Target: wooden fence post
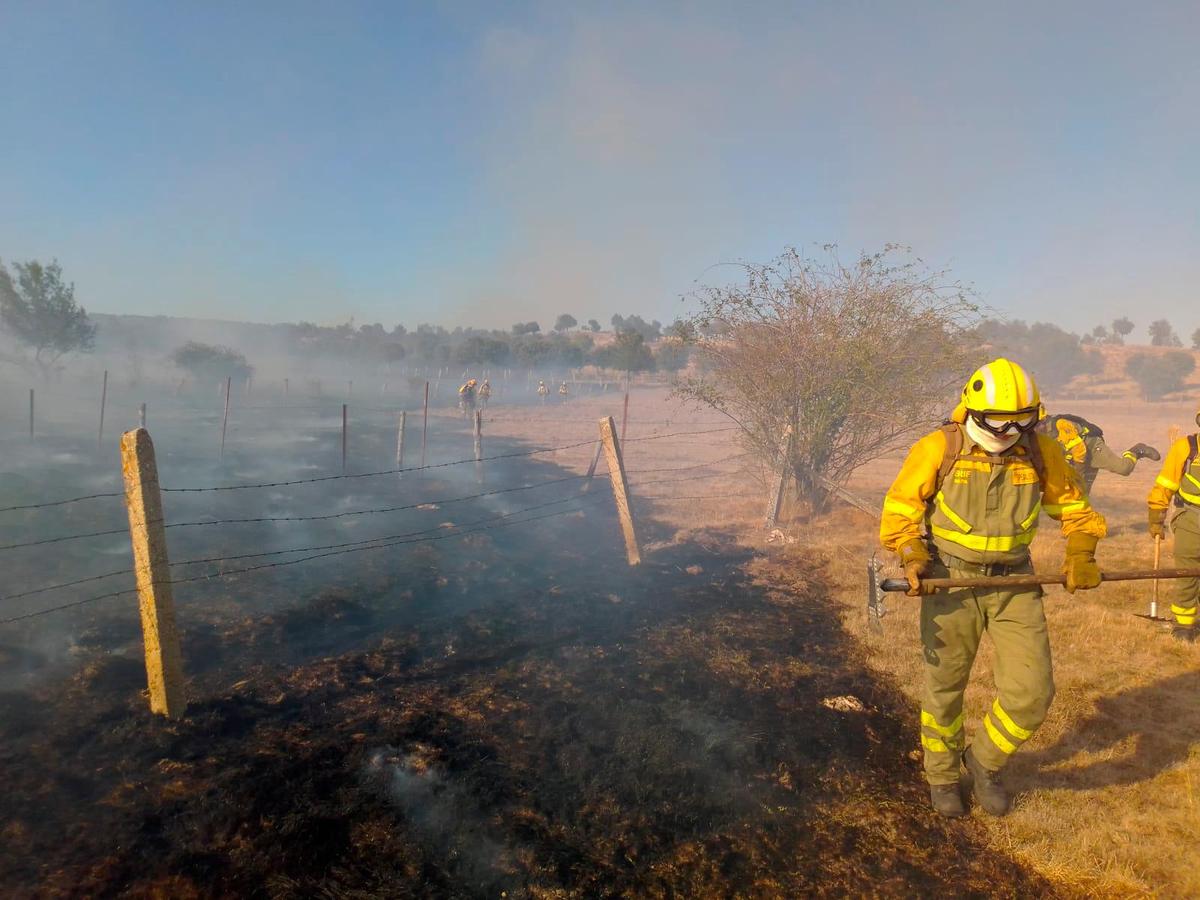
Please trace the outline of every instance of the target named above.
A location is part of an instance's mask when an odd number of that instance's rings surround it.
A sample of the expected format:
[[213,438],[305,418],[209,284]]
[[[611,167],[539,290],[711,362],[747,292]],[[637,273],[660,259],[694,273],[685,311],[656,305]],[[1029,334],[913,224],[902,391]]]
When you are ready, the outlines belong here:
[[100,404],[98,439],[98,447],[102,446],[105,414],[107,390],[108,372],[106,369],[103,374],[101,399]]
[[430,383],[426,379],[424,389],[423,419],[421,449],[421,460],[420,464],[423,469],[426,462],[427,430],[428,425],[429,395]]
[[29,437],[33,440],[35,432],[35,390],[31,387],[29,390]]
[[178,719],[185,712],[181,651],[176,625],[160,492],[153,444],[147,430],[140,428],[123,434],[120,442],[125,491],[142,625],[151,712]]
[[347,404],[342,404],[342,411],[341,416],[342,420],[341,445],[342,472],[345,473],[347,460]]
[[139,405],[139,428],[146,429],[146,403],[144,402]]
[[406,411],[402,411],[399,417],[399,421],[397,437],[396,462],[396,466],[397,470],[402,469],[403,465],[405,433],[406,429]]
[[482,412],[477,409],[474,414],[474,453],[477,482],[482,484],[484,479],[484,472],[482,458]]
[[220,458],[223,459],[226,440],[227,427],[230,405],[231,375],[226,377],[224,410],[221,429]]
[[600,419],[600,438],[603,444],[617,510],[624,537],[629,565],[634,566],[641,563],[640,549],[636,535],[632,511],[629,499],[628,484],[615,422],[612,416]]
[[625,440],[629,406],[629,392],[627,387],[624,395],[623,408],[620,433],[620,440],[623,444]]

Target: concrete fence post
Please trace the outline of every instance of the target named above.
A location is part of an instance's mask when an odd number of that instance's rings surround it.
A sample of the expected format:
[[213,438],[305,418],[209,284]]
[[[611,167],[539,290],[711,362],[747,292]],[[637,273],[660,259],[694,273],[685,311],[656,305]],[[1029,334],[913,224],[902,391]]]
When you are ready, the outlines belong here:
[[143,427],[122,435],[120,447],[136,580],[139,598],[151,711],[174,719],[183,715],[186,705],[183,687],[182,658],[176,624],[160,492],[153,444],[149,434]]

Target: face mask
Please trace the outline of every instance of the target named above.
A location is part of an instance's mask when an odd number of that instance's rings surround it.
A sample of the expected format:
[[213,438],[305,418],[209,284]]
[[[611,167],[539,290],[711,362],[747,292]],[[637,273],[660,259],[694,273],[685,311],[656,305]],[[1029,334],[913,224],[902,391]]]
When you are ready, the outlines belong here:
[[964,428],[969,438],[990,454],[997,455],[1013,447],[1019,440],[1021,436],[1019,432],[998,436],[991,433],[968,418]]

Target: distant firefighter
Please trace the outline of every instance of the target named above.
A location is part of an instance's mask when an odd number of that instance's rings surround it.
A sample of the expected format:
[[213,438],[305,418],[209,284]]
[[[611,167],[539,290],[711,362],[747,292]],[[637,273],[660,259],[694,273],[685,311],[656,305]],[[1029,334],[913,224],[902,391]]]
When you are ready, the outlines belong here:
[[465,416],[475,411],[476,389],[477,381],[474,379],[469,379],[458,389],[459,399],[459,405]]
[[1090,492],[1101,469],[1116,473],[1121,476],[1130,476],[1139,460],[1146,458],[1156,461],[1160,460],[1160,454],[1155,448],[1143,443],[1136,443],[1119,456],[1105,444],[1102,428],[1083,418],[1070,414],[1048,415],[1039,425],[1039,430],[1058,441],[1074,471],[1079,475]]
[[549,393],[549,389],[543,380],[539,380],[538,384],[537,391],[542,403],[544,404]]
[[558,393],[562,401],[566,402],[569,396],[569,389],[567,384],[564,380],[558,389]]
[[491,396],[492,392],[489,380],[485,379],[480,385],[478,389],[478,398],[482,407],[486,408]]
[[[1168,512],[1174,506],[1169,525],[1174,535],[1173,553],[1175,565],[1182,568],[1200,566],[1200,435],[1193,433],[1175,441],[1169,449],[1162,468],[1148,497],[1149,532],[1157,540],[1163,539],[1167,526]],[[1196,640],[1196,621],[1200,599],[1200,578],[1174,580],[1170,587],[1171,610],[1175,620],[1172,636],[1189,644]],[[1196,416],[1196,424],[1200,428],[1200,410]]]

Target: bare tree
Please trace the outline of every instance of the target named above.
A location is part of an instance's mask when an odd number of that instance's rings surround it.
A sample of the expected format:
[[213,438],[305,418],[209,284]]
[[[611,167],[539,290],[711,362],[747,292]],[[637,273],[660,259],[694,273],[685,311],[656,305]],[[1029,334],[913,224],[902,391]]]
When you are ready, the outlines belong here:
[[792,248],[767,265],[744,264],[745,282],[729,287],[703,289],[697,296],[701,310],[691,321],[701,375],[683,381],[676,392],[716,408],[740,426],[748,448],[773,467],[785,462],[794,476],[800,496],[818,511],[827,508],[831,492],[845,485],[862,464],[898,448],[937,423],[953,406],[960,383],[977,364],[979,311],[965,288],[942,271],[931,271],[899,246],[887,245],[882,252],[843,265],[834,246],[825,246],[822,260],[808,259]]

